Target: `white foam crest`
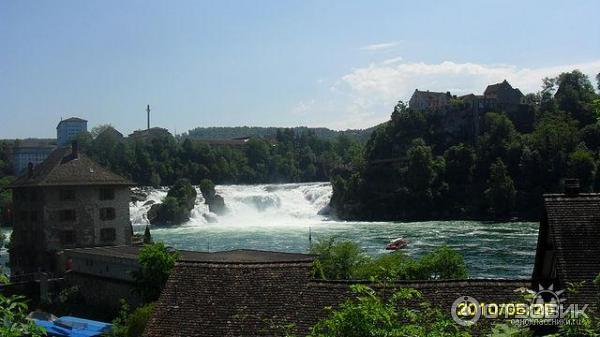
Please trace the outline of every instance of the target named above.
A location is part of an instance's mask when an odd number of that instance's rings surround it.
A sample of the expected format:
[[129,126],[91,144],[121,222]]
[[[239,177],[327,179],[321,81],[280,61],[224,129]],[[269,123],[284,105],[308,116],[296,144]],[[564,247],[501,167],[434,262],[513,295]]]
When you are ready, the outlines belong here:
[[[190,220],[182,226],[208,226],[253,228],[254,227],[306,227],[309,223],[320,222],[328,219],[324,216],[319,215],[319,211],[328,205],[332,194],[331,185],[327,183],[300,183],[296,184],[231,185],[216,185],[216,192],[223,197],[228,211],[223,215],[219,216],[210,212],[197,187],[198,195],[195,206],[190,216]],[[145,226],[148,222],[146,215],[151,206],[144,202],[131,203],[131,219],[133,226]],[[147,199],[159,202],[166,196],[166,189],[151,189]]]

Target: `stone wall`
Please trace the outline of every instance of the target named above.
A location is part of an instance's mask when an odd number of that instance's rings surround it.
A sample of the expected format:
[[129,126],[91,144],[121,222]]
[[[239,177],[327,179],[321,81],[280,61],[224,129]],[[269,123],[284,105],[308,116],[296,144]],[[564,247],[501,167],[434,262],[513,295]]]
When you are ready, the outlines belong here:
[[124,298],[131,307],[138,307],[142,302],[140,296],[134,290],[134,282],[123,281],[96,276],[83,274],[75,272],[69,272],[65,274],[65,282],[68,287],[77,287],[80,295],[86,306],[92,306],[97,309],[104,308],[111,311],[117,311],[120,307],[120,300]]

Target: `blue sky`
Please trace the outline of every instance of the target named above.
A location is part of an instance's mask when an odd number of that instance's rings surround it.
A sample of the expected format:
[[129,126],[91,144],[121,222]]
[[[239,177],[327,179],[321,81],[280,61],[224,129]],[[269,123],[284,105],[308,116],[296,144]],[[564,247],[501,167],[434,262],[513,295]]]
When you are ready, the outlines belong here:
[[112,1],[18,1],[0,0],[0,138],[52,137],[60,117],[78,116],[89,120],[90,127],[108,122],[125,133],[145,127],[145,104],[153,106],[152,124],[180,133],[197,126],[293,126],[297,125],[322,126],[339,129],[368,127],[386,120],[398,99],[407,100],[415,88],[463,93],[481,93],[487,84],[507,80],[525,92],[538,91],[542,77],[577,68],[591,75],[600,72],[600,1],[301,1]]

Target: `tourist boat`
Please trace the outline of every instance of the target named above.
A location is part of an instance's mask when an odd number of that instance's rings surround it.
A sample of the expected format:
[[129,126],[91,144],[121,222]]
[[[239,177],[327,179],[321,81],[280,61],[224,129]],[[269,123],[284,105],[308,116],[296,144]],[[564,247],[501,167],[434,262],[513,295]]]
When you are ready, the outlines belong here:
[[400,238],[393,241],[386,246],[386,250],[394,250],[401,249],[406,247],[408,243],[409,242],[401,238]]

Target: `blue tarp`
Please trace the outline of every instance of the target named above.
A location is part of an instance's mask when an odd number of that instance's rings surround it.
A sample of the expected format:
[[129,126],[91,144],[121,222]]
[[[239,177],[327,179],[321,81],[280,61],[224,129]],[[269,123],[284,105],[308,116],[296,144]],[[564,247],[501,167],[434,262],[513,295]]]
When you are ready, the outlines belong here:
[[38,320],[34,320],[37,325],[45,328],[48,336],[65,337],[84,337],[101,336],[102,333],[110,331],[112,327],[112,324],[90,320],[69,316],[63,316],[54,321]]

